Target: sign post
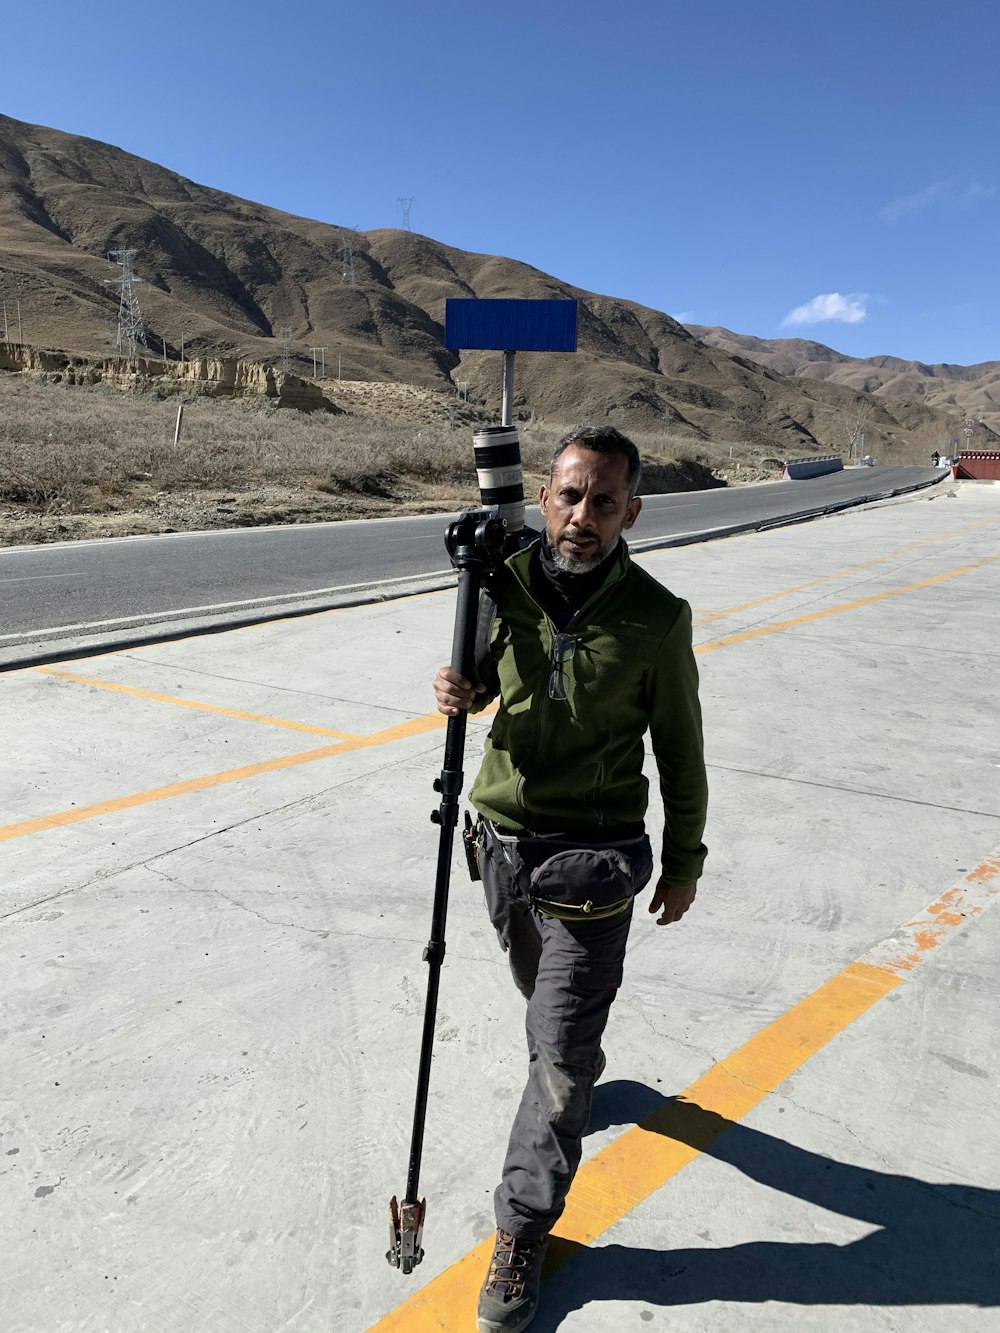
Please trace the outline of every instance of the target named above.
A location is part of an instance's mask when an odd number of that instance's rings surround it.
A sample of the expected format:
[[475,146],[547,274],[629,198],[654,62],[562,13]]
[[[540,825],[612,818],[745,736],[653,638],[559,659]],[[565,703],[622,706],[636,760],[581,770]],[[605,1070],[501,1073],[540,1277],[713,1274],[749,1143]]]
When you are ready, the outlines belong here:
[[504,350],[501,424],[509,427],[512,423],[513,400],[514,394],[514,366],[515,350]]

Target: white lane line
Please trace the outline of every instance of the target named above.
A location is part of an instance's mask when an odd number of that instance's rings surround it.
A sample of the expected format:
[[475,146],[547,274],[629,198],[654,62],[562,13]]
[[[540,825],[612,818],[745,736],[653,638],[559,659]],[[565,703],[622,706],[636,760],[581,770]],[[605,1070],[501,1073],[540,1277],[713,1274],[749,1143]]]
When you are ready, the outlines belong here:
[[59,579],[85,576],[83,571],[72,571],[67,573],[38,575],[39,576],[22,576],[6,579],[0,579],[0,584],[28,581],[36,581],[46,579]]
[[261,606],[268,603],[283,602],[290,603],[309,598],[399,584],[416,584],[428,579],[439,579],[454,575],[454,570],[449,569],[393,579],[337,586],[215,604],[178,608],[170,608],[150,613],[144,613],[92,622],[84,622],[41,629],[27,629],[0,636],[0,642],[15,640],[27,640],[52,635],[62,635],[72,632],[91,631],[115,625],[123,625],[148,620],[167,619],[208,612],[217,612],[249,606]]
[[343,529],[362,526],[372,529],[373,525],[415,523],[425,520],[440,519],[451,521],[459,517],[458,511],[443,511],[439,514],[400,515],[395,517],[330,520],[304,524],[300,523],[276,524],[250,528],[246,527],[205,529],[86,539],[76,539],[63,543],[30,544],[0,548],[0,559],[9,556],[44,553],[50,556],[64,551],[103,546],[119,547],[126,544],[189,539],[212,539],[222,537],[257,537],[272,533],[284,535],[294,532]]

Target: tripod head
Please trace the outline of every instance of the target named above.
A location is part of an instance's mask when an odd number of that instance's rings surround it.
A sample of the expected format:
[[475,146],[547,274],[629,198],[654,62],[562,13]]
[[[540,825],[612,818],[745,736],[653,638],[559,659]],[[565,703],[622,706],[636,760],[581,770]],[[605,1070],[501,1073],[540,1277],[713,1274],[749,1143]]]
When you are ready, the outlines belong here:
[[463,510],[459,518],[448,526],[445,538],[445,545],[452,563],[456,570],[477,570],[481,578],[497,568],[503,561],[506,536],[506,521],[500,517],[500,509],[497,504],[489,508]]

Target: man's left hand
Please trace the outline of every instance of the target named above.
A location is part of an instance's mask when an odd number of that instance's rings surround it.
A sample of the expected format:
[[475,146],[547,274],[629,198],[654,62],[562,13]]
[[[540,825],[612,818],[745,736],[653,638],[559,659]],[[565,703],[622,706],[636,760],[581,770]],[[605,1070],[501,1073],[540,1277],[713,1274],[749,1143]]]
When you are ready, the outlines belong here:
[[697,890],[697,884],[666,884],[661,876],[657,883],[652,900],[648,909],[650,913],[662,912],[657,921],[658,926],[678,922],[693,904]]

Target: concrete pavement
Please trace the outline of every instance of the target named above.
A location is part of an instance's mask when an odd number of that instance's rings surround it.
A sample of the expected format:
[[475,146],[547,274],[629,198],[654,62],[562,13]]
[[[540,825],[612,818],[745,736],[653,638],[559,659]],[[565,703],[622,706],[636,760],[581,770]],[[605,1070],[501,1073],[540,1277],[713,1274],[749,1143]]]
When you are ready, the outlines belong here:
[[[0,681],[6,758],[2,856],[0,1170],[3,1328],[11,1333],[353,1333],[469,1328],[482,1265],[465,1258],[492,1230],[491,1195],[524,1073],[521,1009],[482,907],[456,859],[422,1180],[429,1207],[425,1262],[407,1279],[385,1265],[387,1197],[404,1188],[437,837],[429,819],[443,736],[427,682],[450,648],[453,594],[441,592],[9,674]],[[696,907],[681,925],[660,930],[638,909],[579,1182],[534,1329],[590,1333],[608,1330],[1000,1329],[1000,1152],[995,1141],[997,957],[1000,943],[1000,758],[996,722],[1000,491],[967,486],[825,521],[638,557],[694,606],[712,787],[708,869]],[[471,724],[473,757],[488,722]]]

